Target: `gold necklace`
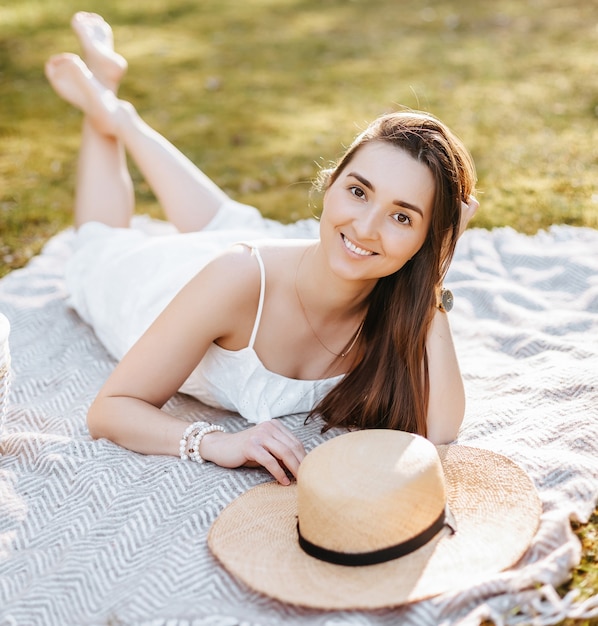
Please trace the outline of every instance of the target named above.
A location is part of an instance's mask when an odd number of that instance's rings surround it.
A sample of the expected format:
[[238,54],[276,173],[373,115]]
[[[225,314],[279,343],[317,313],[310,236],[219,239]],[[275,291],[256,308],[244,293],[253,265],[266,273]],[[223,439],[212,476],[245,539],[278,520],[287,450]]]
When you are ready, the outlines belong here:
[[310,321],[305,307],[300,295],[297,282],[299,271],[306,253],[307,253],[307,248],[303,253],[297,267],[294,284],[296,295],[302,310],[304,317],[314,336],[324,349],[336,357],[344,358],[352,350],[360,336],[362,330],[365,322],[365,316],[363,318],[349,343],[348,348],[340,353],[337,353],[330,349],[322,340],[316,332]]

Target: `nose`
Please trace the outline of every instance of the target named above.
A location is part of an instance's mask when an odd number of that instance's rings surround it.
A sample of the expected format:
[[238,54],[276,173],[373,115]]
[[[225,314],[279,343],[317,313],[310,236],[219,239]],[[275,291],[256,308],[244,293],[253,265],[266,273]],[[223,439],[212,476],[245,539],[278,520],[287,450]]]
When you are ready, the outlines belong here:
[[378,237],[380,224],[379,223],[380,219],[379,212],[372,207],[362,211],[356,216],[353,222],[353,226],[355,234],[361,241],[372,240],[376,239]]

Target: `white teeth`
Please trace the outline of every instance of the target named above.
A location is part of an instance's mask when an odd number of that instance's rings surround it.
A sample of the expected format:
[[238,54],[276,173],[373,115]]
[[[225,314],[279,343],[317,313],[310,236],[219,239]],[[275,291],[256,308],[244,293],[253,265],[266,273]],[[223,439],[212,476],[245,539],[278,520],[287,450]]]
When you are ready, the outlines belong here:
[[374,252],[363,249],[355,245],[343,235],[343,240],[346,247],[353,252],[359,255],[366,256],[370,256],[374,254]]

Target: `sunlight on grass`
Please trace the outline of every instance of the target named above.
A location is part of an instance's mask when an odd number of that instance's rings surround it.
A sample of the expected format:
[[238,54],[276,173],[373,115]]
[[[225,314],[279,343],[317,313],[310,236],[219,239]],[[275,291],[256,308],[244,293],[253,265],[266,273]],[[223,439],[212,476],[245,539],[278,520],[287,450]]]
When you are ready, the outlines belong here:
[[[255,202],[265,213],[286,220],[311,213],[303,186],[292,187],[315,176],[318,164],[335,157],[357,129],[382,112],[404,106],[429,110],[447,121],[468,144],[477,162],[482,210],[473,225],[489,228],[508,224],[528,234],[557,222],[597,227],[597,148],[598,96],[592,50],[597,47],[598,32],[587,3],[555,0],[504,1],[496,5],[440,0],[423,4],[414,0],[402,3],[400,11],[392,1],[253,0],[246,3],[206,1],[200,6],[184,0],[117,3],[93,1],[86,8],[100,10],[114,25],[117,44],[130,61],[130,72],[120,93],[135,102],[142,114],[238,199]],[[0,8],[0,68],[2,72],[0,134],[6,147],[0,159],[3,182],[0,219],[37,173],[38,180],[29,197],[38,206],[53,197],[53,186],[71,187],[80,117],[52,94],[43,76],[43,61],[53,52],[78,49],[67,22],[78,5],[72,0],[48,2],[26,0]],[[70,206],[47,206],[62,215],[52,222],[65,223]],[[146,204],[149,195],[140,187],[142,204]],[[61,162],[58,178],[50,168]]]

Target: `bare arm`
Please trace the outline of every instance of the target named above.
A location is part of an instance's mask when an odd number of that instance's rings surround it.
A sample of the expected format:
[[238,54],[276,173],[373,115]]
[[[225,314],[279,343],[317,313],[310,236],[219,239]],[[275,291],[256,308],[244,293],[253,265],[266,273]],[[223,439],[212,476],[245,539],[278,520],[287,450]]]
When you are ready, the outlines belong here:
[[[435,444],[447,443],[455,439],[464,416],[465,408],[465,396],[463,383],[455,351],[447,314],[438,310],[435,314],[427,338],[427,347],[430,384],[430,393],[427,418],[428,438]],[[469,196],[468,203],[462,202],[459,236],[465,231],[469,222],[475,215],[479,207],[479,203],[475,197]]]
[[435,444],[447,443],[455,439],[464,416],[465,408],[465,396],[463,383],[454,347],[447,314],[438,310],[435,314],[428,335],[427,342],[428,364],[430,387],[427,421],[428,437]]
[[[146,454],[179,455],[179,440],[188,424],[164,411],[162,407],[188,377],[214,340],[228,345],[246,344],[257,305],[259,289],[259,274],[256,262],[246,248],[221,257],[206,267],[184,287],[165,310],[124,357],[103,386],[88,413],[89,433],[95,438],[107,438],[128,449]],[[204,458],[226,467],[236,467],[249,463],[265,466],[281,483],[289,483],[281,464],[295,474],[304,455],[302,444],[283,425],[267,422],[238,433],[211,433],[203,439],[200,452]]]

